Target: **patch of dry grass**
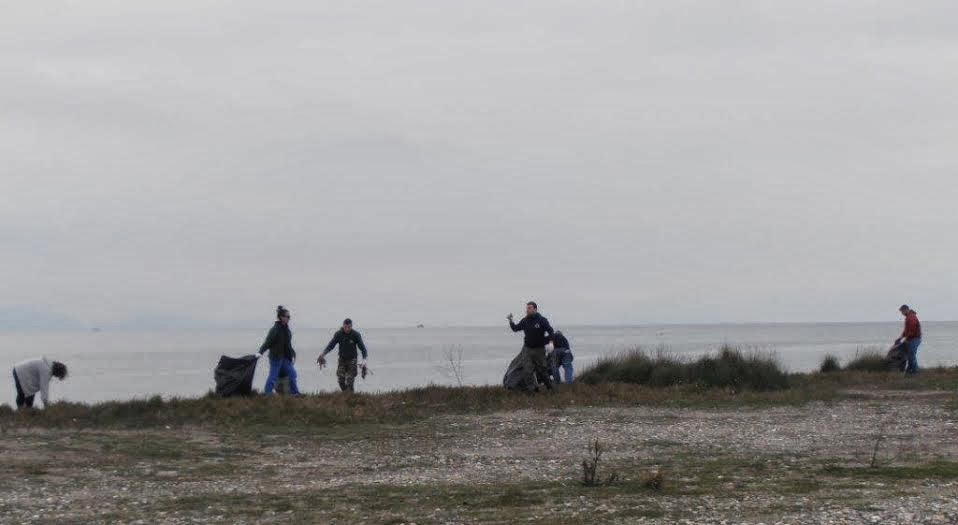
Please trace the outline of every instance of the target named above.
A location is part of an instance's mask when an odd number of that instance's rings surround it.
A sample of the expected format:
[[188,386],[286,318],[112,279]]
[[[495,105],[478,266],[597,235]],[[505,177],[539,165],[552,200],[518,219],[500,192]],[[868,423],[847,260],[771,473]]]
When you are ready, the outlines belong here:
[[703,389],[688,385],[663,388],[621,383],[609,383],[594,385],[576,383],[558,388],[556,392],[533,395],[511,392],[497,386],[463,387],[432,386],[379,394],[319,394],[299,397],[201,398],[164,400],[158,397],[142,400],[104,402],[91,405],[76,403],[56,403],[47,409],[38,411],[0,410],[0,427],[27,426],[98,427],[133,428],[163,426],[205,426],[235,428],[257,427],[300,428],[365,423],[406,423],[442,414],[478,414],[498,411],[561,409],[574,406],[689,405],[706,405],[770,403],[798,403],[813,399],[829,399],[835,394],[826,388],[813,391],[799,388],[770,392],[741,391],[726,389]]
[[700,384],[684,384],[661,387],[618,382],[562,385],[553,393],[534,395],[511,392],[497,386],[471,387],[430,386],[380,394],[356,394],[326,393],[293,398],[280,396],[240,398],[153,398],[92,404],[56,403],[47,409],[36,411],[13,411],[8,405],[0,406],[0,428],[8,429],[18,427],[125,428],[192,426],[256,431],[266,428],[301,429],[360,424],[403,424],[445,414],[477,414],[528,409],[551,410],[585,406],[634,406],[638,405],[714,407],[802,404],[813,401],[828,401],[850,396],[848,390],[930,390],[954,392],[958,385],[958,368],[925,369],[915,378],[900,374],[850,371],[788,375],[788,389],[760,390],[738,387],[705,388]]
[[871,347],[858,350],[855,356],[845,366],[845,370],[876,372],[885,372],[889,371],[889,365],[886,359],[886,353],[879,348],[875,347]]

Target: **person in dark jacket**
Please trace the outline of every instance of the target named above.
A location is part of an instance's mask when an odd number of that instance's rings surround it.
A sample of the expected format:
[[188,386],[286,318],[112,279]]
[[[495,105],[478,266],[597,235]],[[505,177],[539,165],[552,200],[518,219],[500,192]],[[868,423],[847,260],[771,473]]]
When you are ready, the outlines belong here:
[[546,360],[546,352],[545,347],[552,339],[554,332],[548,320],[538,312],[538,306],[533,300],[526,304],[526,316],[518,323],[513,323],[513,314],[510,313],[507,317],[512,332],[524,331],[524,341],[522,351],[532,362],[537,380],[540,384],[545,384],[548,389],[553,389]]
[[906,373],[915,375],[918,371],[917,352],[922,340],[922,333],[921,324],[917,316],[917,312],[912,309],[907,305],[902,305],[899,310],[905,318],[904,330],[896,343],[906,345],[908,353],[908,363],[906,369]]
[[[359,332],[353,330],[351,319],[347,318],[343,323],[341,329],[336,332],[322,353],[317,360],[321,369],[326,366],[326,356],[338,345],[339,349],[337,373],[338,384],[343,392],[353,392],[355,380],[360,368],[365,369],[368,356],[367,349]],[[362,356],[362,360],[357,364],[358,355],[357,347]]]
[[[552,338],[554,359],[554,364],[552,374],[557,382],[572,383],[574,374],[573,364],[573,357],[570,344],[568,340],[561,331],[556,331]],[[561,379],[559,367],[564,370],[564,381]]]
[[264,389],[265,395],[272,395],[277,382],[282,373],[288,377],[290,393],[296,397],[300,394],[297,382],[297,374],[294,367],[295,351],[292,345],[292,334],[289,327],[290,311],[281,305],[276,310],[277,320],[271,328],[258,354],[263,355],[268,349],[270,367],[269,374]]

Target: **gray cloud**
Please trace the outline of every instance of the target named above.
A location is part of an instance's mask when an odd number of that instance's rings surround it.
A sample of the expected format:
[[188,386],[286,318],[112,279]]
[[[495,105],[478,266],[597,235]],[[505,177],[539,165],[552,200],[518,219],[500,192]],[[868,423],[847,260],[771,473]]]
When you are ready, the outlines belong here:
[[0,271],[6,276],[1,311],[47,311],[97,325],[120,319],[176,318],[224,324],[267,317],[279,301],[296,308],[300,322],[329,326],[347,314],[371,324],[491,324],[532,296],[560,323],[851,320],[894,320],[896,303],[912,301],[928,319],[953,319],[958,305],[954,210],[958,100],[958,8],[952,2],[870,2],[867,9],[838,2],[467,2],[454,6],[432,1],[401,4],[385,2],[167,2],[150,6],[97,1],[7,6],[0,28]]

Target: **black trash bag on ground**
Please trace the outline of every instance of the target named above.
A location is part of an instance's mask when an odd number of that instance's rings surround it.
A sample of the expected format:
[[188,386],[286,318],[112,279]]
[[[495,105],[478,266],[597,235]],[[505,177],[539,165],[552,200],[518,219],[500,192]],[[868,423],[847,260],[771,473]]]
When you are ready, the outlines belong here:
[[256,355],[249,355],[238,358],[233,358],[222,355],[214,372],[214,377],[216,385],[216,394],[224,397],[237,396],[248,396],[252,394],[252,384],[257,362]]
[[503,378],[503,386],[510,390],[531,392],[537,389],[537,382],[535,376],[535,369],[531,358],[524,352],[520,352],[511,362]]
[[906,343],[899,343],[891,348],[886,355],[886,361],[889,370],[898,371],[905,371],[907,367],[909,351]]

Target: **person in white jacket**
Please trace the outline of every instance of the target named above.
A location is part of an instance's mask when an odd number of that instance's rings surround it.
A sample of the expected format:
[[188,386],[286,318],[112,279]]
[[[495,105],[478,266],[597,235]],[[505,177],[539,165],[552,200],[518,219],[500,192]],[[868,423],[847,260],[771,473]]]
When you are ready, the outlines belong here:
[[50,361],[45,358],[29,360],[16,364],[12,372],[17,395],[16,400],[17,408],[33,408],[35,394],[40,393],[44,407],[49,407],[49,384],[52,376],[62,380],[67,376],[67,369],[65,365],[57,361]]

